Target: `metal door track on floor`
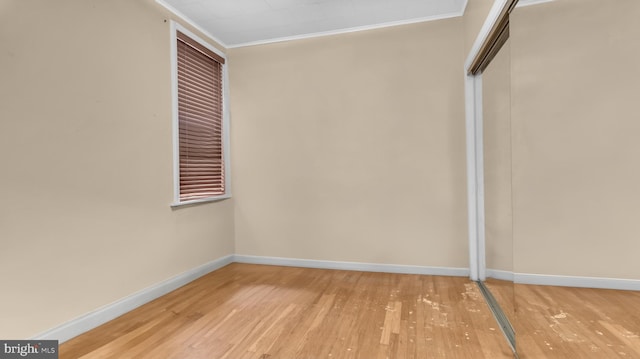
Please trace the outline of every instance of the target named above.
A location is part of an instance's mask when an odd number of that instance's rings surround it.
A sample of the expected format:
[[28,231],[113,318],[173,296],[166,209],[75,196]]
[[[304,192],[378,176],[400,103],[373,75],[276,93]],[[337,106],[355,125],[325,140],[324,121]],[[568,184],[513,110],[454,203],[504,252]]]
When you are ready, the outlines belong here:
[[512,326],[507,317],[493,296],[490,291],[482,281],[478,281],[476,282],[486,301],[500,327],[508,342],[514,354],[514,358],[518,359],[518,355],[516,349],[516,343],[515,332]]

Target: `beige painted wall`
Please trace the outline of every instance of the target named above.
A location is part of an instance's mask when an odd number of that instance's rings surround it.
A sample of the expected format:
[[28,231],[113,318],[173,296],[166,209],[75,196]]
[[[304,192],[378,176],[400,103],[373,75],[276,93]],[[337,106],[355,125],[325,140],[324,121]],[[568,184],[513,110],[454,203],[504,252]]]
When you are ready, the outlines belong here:
[[512,205],[511,180],[512,173],[511,154],[511,64],[510,46],[511,41],[509,39],[482,74],[483,95],[483,135],[485,210],[485,238],[486,264],[487,268],[508,271],[513,271]]
[[511,19],[513,102],[512,106],[515,267],[516,272],[639,279],[640,219],[640,124],[637,107],[640,84],[635,70],[640,62],[640,21],[640,2],[632,0],[610,2],[597,0],[558,0],[551,3],[517,9]]
[[466,216],[465,143],[462,68],[465,54],[462,17],[425,23],[297,41],[229,50],[230,61],[233,171],[236,230],[237,254],[410,265],[468,267]]
[[2,73],[0,84],[0,144],[2,175],[0,218],[0,281],[2,288],[0,311],[0,338],[27,338],[204,263],[234,252],[232,200],[172,210],[172,155],[169,32],[168,14],[151,0],[69,1],[39,1],[5,0],[0,3],[0,66]]
[[468,55],[489,12],[495,0],[468,0],[465,10],[464,15],[465,42],[464,47],[465,51],[464,52],[465,60]]

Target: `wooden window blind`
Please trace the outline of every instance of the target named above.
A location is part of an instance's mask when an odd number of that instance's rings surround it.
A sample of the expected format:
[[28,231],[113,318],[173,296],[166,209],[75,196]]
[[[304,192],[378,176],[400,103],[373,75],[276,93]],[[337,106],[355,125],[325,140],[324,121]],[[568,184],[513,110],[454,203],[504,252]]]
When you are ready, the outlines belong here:
[[223,136],[223,69],[224,59],[179,31],[177,37],[178,109],[179,193],[180,202],[203,199],[225,194],[225,176]]

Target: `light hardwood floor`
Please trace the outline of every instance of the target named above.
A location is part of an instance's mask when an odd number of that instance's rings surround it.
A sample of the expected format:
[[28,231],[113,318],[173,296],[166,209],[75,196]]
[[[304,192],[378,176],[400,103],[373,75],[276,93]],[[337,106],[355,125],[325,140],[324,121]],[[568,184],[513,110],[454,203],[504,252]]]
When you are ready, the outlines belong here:
[[[465,278],[340,271],[286,267],[231,264],[108,323],[61,345],[60,358],[122,358],[231,359],[356,358],[371,359],[432,358],[497,359],[513,357],[508,346],[475,284]],[[488,285],[513,319],[518,351],[521,359],[609,358],[640,359],[640,292],[507,284],[489,281]],[[516,302],[508,301],[513,295]]]
[[640,359],[640,292],[579,288],[514,284],[510,282],[491,279],[487,279],[486,284],[515,328],[516,334],[516,346],[520,358],[535,359],[571,358],[590,359],[625,358]]
[[514,289],[516,312],[515,325],[517,348],[520,358],[534,359],[543,358],[580,358],[607,359],[611,358],[640,359],[640,292],[595,289],[541,286],[516,284]]
[[180,358],[232,359],[355,358],[371,359],[432,358],[489,359],[514,358],[475,283],[466,278],[392,274],[239,264],[235,263],[207,275],[175,291],[61,345],[59,358]]

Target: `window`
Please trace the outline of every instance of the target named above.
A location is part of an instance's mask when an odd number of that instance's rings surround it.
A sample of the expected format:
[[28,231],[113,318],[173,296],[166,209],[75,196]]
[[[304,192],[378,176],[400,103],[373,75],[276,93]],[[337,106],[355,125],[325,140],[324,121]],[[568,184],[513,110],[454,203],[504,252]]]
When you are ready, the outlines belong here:
[[174,54],[173,58],[174,100],[174,178],[175,185],[174,205],[187,204],[215,200],[229,197],[228,184],[227,121],[225,101],[225,80],[226,76],[225,57],[193,34],[174,23]]

